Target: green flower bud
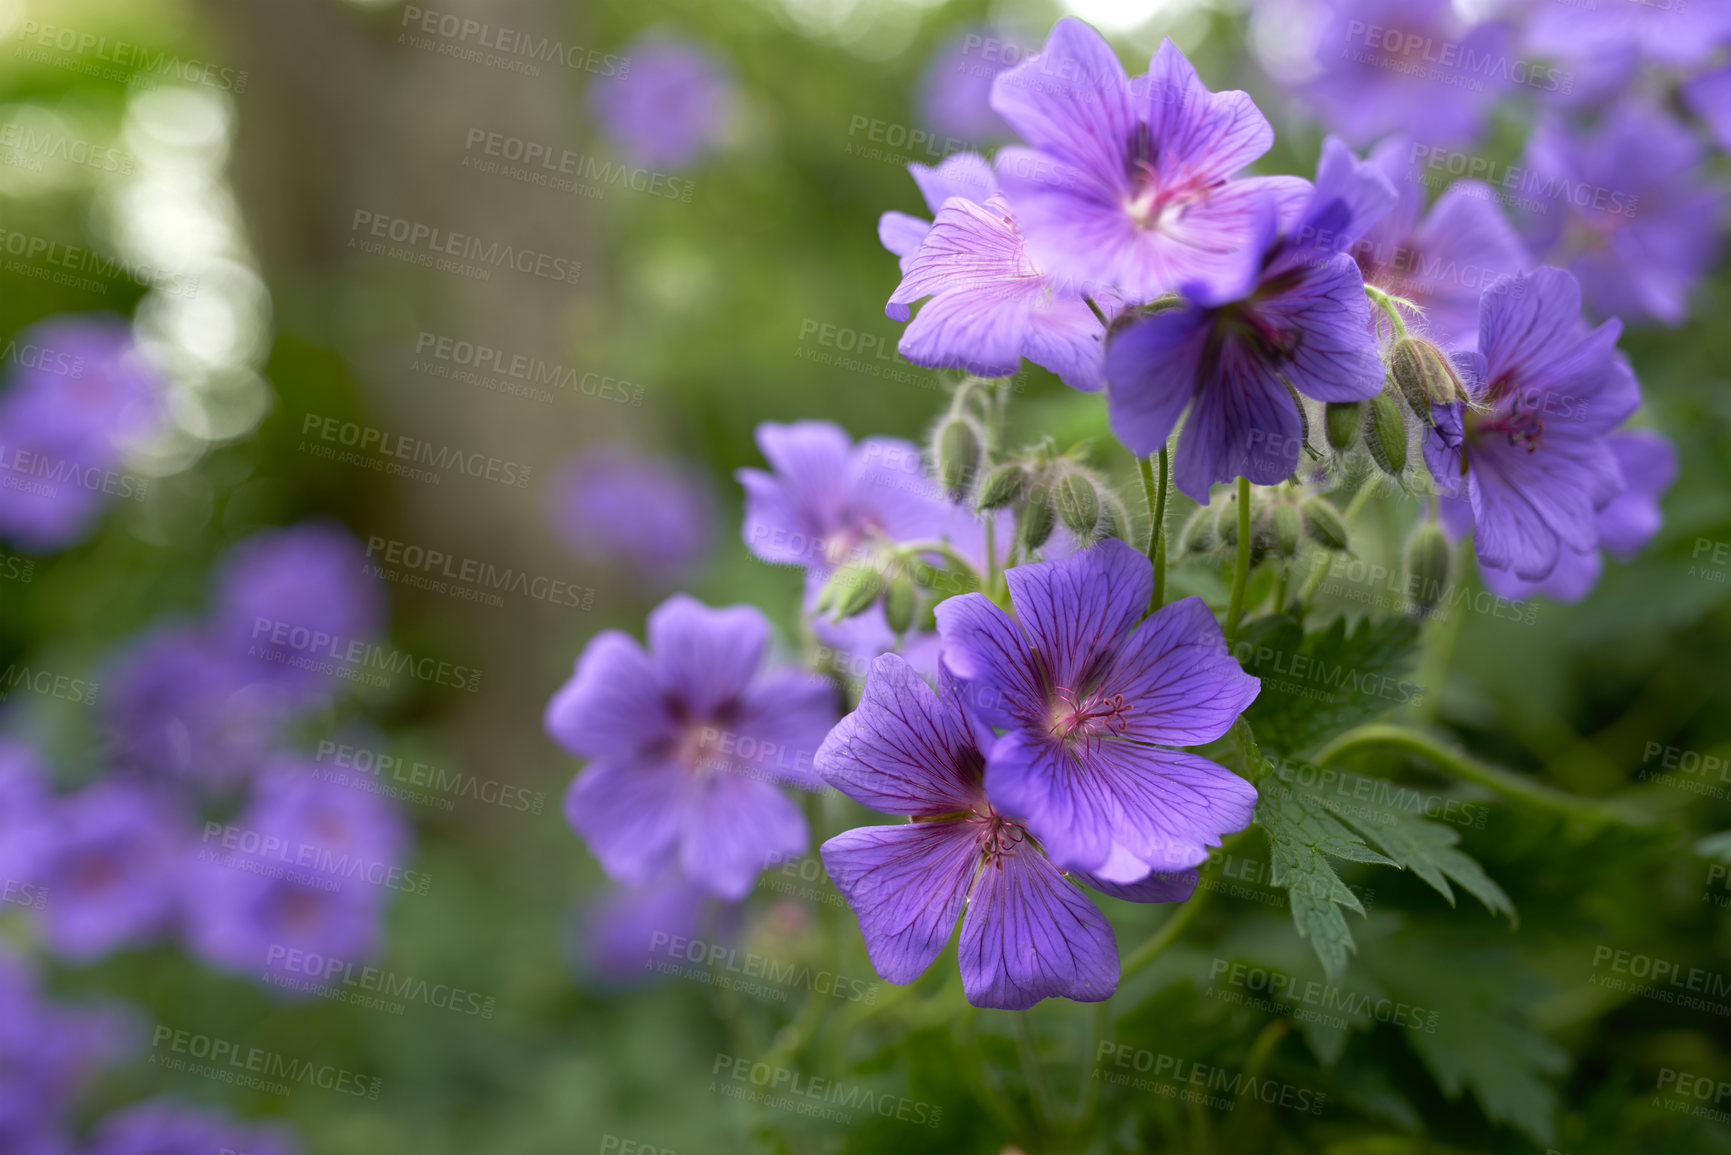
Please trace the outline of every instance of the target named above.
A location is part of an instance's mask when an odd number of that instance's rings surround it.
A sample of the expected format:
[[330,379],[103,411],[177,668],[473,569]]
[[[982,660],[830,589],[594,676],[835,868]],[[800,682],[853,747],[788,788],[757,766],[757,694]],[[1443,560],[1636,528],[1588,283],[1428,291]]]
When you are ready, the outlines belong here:
[[1023,509],[1020,529],[1022,545],[1025,553],[1037,550],[1050,538],[1056,523],[1052,499],[1049,489],[1044,486],[1035,486],[1029,493]]
[[1366,446],[1374,462],[1387,475],[1398,478],[1404,473],[1407,461],[1408,431],[1398,403],[1385,391],[1368,402],[1364,429]]
[[1362,419],[1362,402],[1330,402],[1325,404],[1325,436],[1330,447],[1337,451],[1343,451],[1351,447],[1356,439]]
[[1187,553],[1199,554],[1208,552],[1214,549],[1217,543],[1214,531],[1214,519],[1215,513],[1205,506],[1199,506],[1191,515],[1185,524],[1180,535],[1181,548]]
[[1228,548],[1235,548],[1238,541],[1238,506],[1237,495],[1234,491],[1221,504],[1214,521],[1214,536],[1221,546]]
[[1349,546],[1349,532],[1346,522],[1338,510],[1323,498],[1314,496],[1305,500],[1301,506],[1306,533],[1323,548],[1335,551],[1346,551]]
[[977,507],[981,511],[998,509],[1009,505],[1020,498],[1029,481],[1029,474],[1025,466],[1019,463],[1009,463],[1000,466],[988,473],[982,484]]
[[1418,526],[1406,543],[1404,554],[1408,593],[1415,607],[1422,613],[1428,612],[1442,599],[1450,574],[1452,548],[1445,534],[1435,522],[1427,520]]
[[981,462],[983,439],[970,421],[960,418],[952,418],[942,426],[934,443],[934,461],[938,479],[952,501],[960,501],[965,497]]
[[1281,502],[1272,506],[1269,512],[1270,529],[1275,550],[1281,557],[1290,559],[1297,554],[1303,535],[1303,518],[1297,506]]
[[1092,540],[1100,519],[1100,499],[1094,482],[1083,473],[1069,472],[1062,476],[1055,487],[1054,495],[1058,514],[1069,529],[1084,541]]
[[1431,406],[1453,404],[1466,398],[1466,391],[1458,369],[1442,349],[1430,341],[1409,336],[1396,342],[1389,354],[1388,376],[1413,412],[1428,425],[1434,424]]
[[871,606],[885,587],[884,575],[874,566],[862,563],[850,563],[837,569],[825,583],[820,591],[816,605],[818,612],[829,612],[833,621],[840,621],[859,614]]
[[916,591],[911,577],[904,573],[898,573],[888,582],[884,597],[884,611],[887,623],[892,631],[899,635],[905,633],[913,621],[917,607]]

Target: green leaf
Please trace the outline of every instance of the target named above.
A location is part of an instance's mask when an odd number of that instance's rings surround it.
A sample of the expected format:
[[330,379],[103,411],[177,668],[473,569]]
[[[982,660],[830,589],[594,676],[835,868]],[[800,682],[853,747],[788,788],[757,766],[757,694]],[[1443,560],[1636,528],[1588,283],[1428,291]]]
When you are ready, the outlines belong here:
[[1518,925],[1518,917],[1511,900],[1498,884],[1487,875],[1477,862],[1458,849],[1459,833],[1451,827],[1410,816],[1388,814],[1389,824],[1379,825],[1360,813],[1342,812],[1341,817],[1405,869],[1410,869],[1440,893],[1453,906],[1456,901],[1448,880],[1452,879],[1480,900],[1492,914],[1503,913]]
[[1326,809],[1321,801],[1266,774],[1261,777],[1255,817],[1270,839],[1270,884],[1287,889],[1292,916],[1299,935],[1310,942],[1330,979],[1340,977],[1356,945],[1340,908],[1344,906],[1362,916],[1365,912],[1359,900],[1339,877],[1329,858],[1397,866],[1394,860],[1374,850]]
[[1248,624],[1233,649],[1247,672],[1262,679],[1261,692],[1246,713],[1262,743],[1292,755],[1309,753],[1335,736],[1394,707],[1423,697],[1424,690],[1404,678],[1412,664],[1419,627],[1410,618],[1396,617],[1378,621],[1363,620],[1350,630],[1344,618],[1307,634],[1292,615],[1274,615]]

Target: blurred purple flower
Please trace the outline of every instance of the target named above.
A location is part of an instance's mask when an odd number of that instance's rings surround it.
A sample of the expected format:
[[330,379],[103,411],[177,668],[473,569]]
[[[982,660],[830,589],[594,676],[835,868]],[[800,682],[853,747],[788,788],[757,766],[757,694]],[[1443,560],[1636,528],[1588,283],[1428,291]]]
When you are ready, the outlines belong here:
[[40,896],[34,891],[53,840],[54,805],[47,771],[34,749],[12,739],[0,739],[0,900],[33,906]]
[[756,430],[757,444],[774,473],[744,467],[735,473],[745,492],[744,540],[751,552],[766,563],[802,565],[818,581],[844,562],[863,559],[876,538],[898,543],[942,539],[974,519],[960,516],[922,469],[920,450],[909,442],[876,436],[854,444],[844,430],[829,422],[803,421],[790,424],[762,422]]
[[692,474],[666,461],[631,451],[598,448],[567,464],[556,477],[551,488],[550,518],[555,532],[575,556],[621,561],[656,583],[674,582],[703,560],[712,544],[715,507],[707,487]]
[[1358,160],[1338,139],[1325,141],[1314,190],[1297,224],[1282,229],[1287,207],[1263,201],[1257,238],[1240,255],[1241,270],[1237,284],[1191,285],[1178,305],[1140,317],[1115,330],[1105,359],[1112,430],[1133,453],[1145,457],[1165,446],[1187,406],[1189,414],[1174,462],[1174,482],[1180,490],[1206,505],[1211,483],[1243,476],[1258,484],[1278,484],[1298,468],[1303,434],[1300,412],[1291,390],[1323,402],[1363,400],[1379,393],[1385,377],[1359,270],[1349,253],[1367,229],[1393,206],[1397,194],[1374,165]]
[[1366,283],[1416,303],[1426,311],[1420,326],[1430,338],[1446,348],[1471,347],[1476,338],[1479,300],[1484,288],[1499,277],[1523,271],[1531,262],[1525,245],[1498,207],[1496,190],[1478,180],[1454,180],[1426,214],[1426,170],[1415,161],[1424,151],[1402,135],[1379,144],[1369,159],[1390,182],[1399,197],[1388,213],[1372,225],[1352,251]]
[[[1115,938],[1108,920],[1049,859],[1027,825],[988,801],[986,751],[995,748],[991,731],[966,707],[968,688],[946,677],[942,699],[900,656],[885,655],[873,665],[858,709],[838,723],[818,753],[817,766],[828,783],[866,807],[911,818],[905,825],[859,827],[827,840],[821,851],[826,870],[856,913],[875,970],[889,982],[908,984],[926,970],[946,946],[958,918],[962,919],[959,960],[966,997],[975,1006],[1020,1010],[1051,996],[1096,1002],[1112,996],[1120,976]],[[1183,901],[1198,879],[1193,870],[1121,887],[1098,883],[1107,892],[1141,901]]]
[[657,882],[642,886],[612,886],[579,921],[576,948],[579,965],[597,980],[609,986],[632,985],[653,978],[656,960],[667,959],[672,940],[697,938],[706,913],[719,906],[709,892],[674,870]]
[[299,1150],[290,1133],[281,1127],[243,1125],[212,1109],[184,1105],[166,1098],[135,1103],[108,1116],[101,1123],[89,1151],[91,1155],[294,1155]]
[[919,82],[919,101],[922,123],[943,139],[977,145],[1010,136],[1010,128],[989,104],[993,82],[997,75],[1029,54],[1029,50],[990,26],[973,26],[949,39],[932,54]]
[[1133,883],[1154,872],[1178,871],[1201,864],[1223,835],[1248,825],[1257,791],[1238,775],[1197,755],[1163,747],[1203,745],[1224,735],[1261,686],[1228,654],[1220,629],[1203,600],[1190,596],[1143,617],[1154,585],[1150,559],[1121,542],[1110,538],[1069,558],[1017,567],[1006,572],[1015,619],[975,592],[941,602],[936,611],[945,665],[968,684],[968,701],[983,720],[1006,731],[988,747],[985,791],[999,810],[1023,821],[1058,866],[1089,871],[1110,883]]
[[1299,90],[1330,130],[1359,147],[1397,130],[1429,145],[1458,146],[1475,142],[1484,131],[1493,104],[1516,90],[1512,78],[1521,77],[1537,91],[1573,86],[1570,74],[1515,59],[1514,27],[1503,22],[1468,23],[1457,14],[1450,0],[1326,0],[1327,18],[1315,43],[1315,62],[1320,71]]
[[1675,68],[1690,68],[1705,62],[1731,35],[1731,8],[1714,0],[1600,0],[1594,4],[1562,3],[1557,0],[1524,0],[1528,12],[1524,31],[1525,49],[1532,54],[1557,58],[1577,76],[1581,102],[1610,102],[1622,96],[1644,60]]
[[290,701],[280,683],[261,677],[256,664],[216,646],[201,627],[180,625],[159,629],[133,644],[118,660],[105,679],[101,714],[111,756],[117,765],[212,787],[229,786],[247,776],[276,745],[292,712]]
[[1470,530],[1486,583],[1497,589],[1506,576],[1524,583],[1542,583],[1564,565],[1559,582],[1574,596],[1576,581],[1566,575],[1574,554],[1593,554],[1599,545],[1599,515],[1626,487],[1623,471],[1610,442],[1611,433],[1635,410],[1639,400],[1637,379],[1615,346],[1622,327],[1614,318],[1589,331],[1581,321],[1581,287],[1567,271],[1546,267],[1493,283],[1483,297],[1478,351],[1462,359],[1469,367],[1471,405],[1441,407],[1423,446],[1430,471],[1447,496],[1441,501],[1444,526],[1457,537]]
[[358,772],[287,758],[275,761],[261,773],[253,801],[231,827],[209,822],[197,847],[188,854],[185,897],[190,943],[195,952],[216,964],[269,981],[286,990],[313,979],[293,964],[306,953],[353,963],[369,957],[375,949],[382,912],[392,893],[416,889],[415,873],[403,867],[410,839],[407,826],[392,803],[347,781]]
[[666,170],[681,170],[703,159],[718,146],[732,116],[734,100],[733,84],[722,65],[700,43],[648,34],[621,51],[630,63],[612,75],[598,78],[589,91],[590,107],[607,138],[635,166]]
[[186,818],[164,796],[137,783],[118,779],[98,782],[57,801],[51,846],[46,851],[40,877],[49,894],[41,915],[47,944],[59,955],[77,961],[89,961],[122,947],[140,945],[166,929],[174,911],[180,854],[186,831]]
[[1685,101],[1693,112],[1705,122],[1721,149],[1731,151],[1731,65],[1697,75],[1683,87],[1682,93]]
[[648,616],[648,651],[623,632],[608,630],[591,639],[577,663],[574,675],[552,698],[545,713],[545,729],[567,752],[591,760],[564,797],[566,816],[614,879],[645,886],[661,878],[675,860],[687,879],[730,901],[744,897],[766,862],[801,852],[808,842],[805,818],[777,784],[813,789],[822,786],[809,761],[835,719],[835,690],[824,678],[795,668],[763,672],[771,625],[760,611],[745,605],[713,610],[685,595],[674,595]]
[[[999,192],[996,176],[988,160],[976,153],[966,152],[947,157],[936,168],[913,162],[908,167],[930,211],[936,215],[951,196],[982,204]],[[884,247],[900,258],[899,263],[904,276],[910,271],[912,259],[931,230],[934,222],[897,211],[887,211],[880,216],[879,237]]]
[[299,699],[316,700],[331,688],[335,675],[327,671],[350,661],[351,652],[376,639],[383,629],[386,615],[383,587],[359,542],[339,525],[311,522],[284,528],[261,531],[234,547],[225,558],[219,579],[212,627],[214,639],[235,657],[249,662],[258,675],[292,690]]
[[0,403],[0,532],[32,550],[55,550],[70,546],[87,535],[97,515],[113,496],[135,494],[134,481],[119,474],[127,447],[158,430],[167,415],[163,384],[138,353],[128,324],[116,317],[58,317],[17,335],[8,346],[23,364]]
[[1544,210],[1527,218],[1528,240],[1539,259],[1568,268],[1578,278],[1590,308],[1599,317],[1651,318],[1674,326],[1687,318],[1689,292],[1716,261],[1725,198],[1722,189],[1704,180],[1705,149],[1693,134],[1664,112],[1635,102],[1612,108],[1593,132],[1572,132],[1556,117],[1542,120],[1529,141],[1527,152],[1528,184],[1545,198]]
[[1090,26],[1068,17],[1058,22],[1040,53],[996,78],[992,105],[1033,147],[1004,147],[995,158],[998,177],[1026,243],[1031,266],[1076,292],[1114,288],[1131,299],[1146,300],[1195,280],[1209,280],[1233,273],[1243,247],[1254,239],[1255,205],[1269,191],[1292,187],[1291,177],[1228,179],[1269,150],[1274,132],[1245,92],[1208,92],[1183,54],[1167,40],[1153,57],[1148,74],[1131,82],[1107,42]]

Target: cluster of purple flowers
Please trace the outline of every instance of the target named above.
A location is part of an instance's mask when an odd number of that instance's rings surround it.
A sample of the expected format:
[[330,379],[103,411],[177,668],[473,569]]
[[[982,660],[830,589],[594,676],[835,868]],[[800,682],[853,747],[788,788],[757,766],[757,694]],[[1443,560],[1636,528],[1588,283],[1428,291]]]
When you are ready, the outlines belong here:
[[43,997],[34,973],[22,959],[0,949],[0,1149],[22,1155],[68,1155],[80,1151],[95,1155],[213,1155],[224,1150],[262,1155],[294,1155],[298,1148],[291,1135],[279,1126],[239,1124],[219,1113],[165,1099],[144,1100],[111,1111],[80,1138],[72,1118],[73,1109],[103,1066],[119,1060],[133,1048],[137,1025],[126,1011],[114,1006],[91,1009],[59,1006]]
[[127,453],[161,430],[167,419],[165,387],[134,341],[129,323],[119,318],[99,315],[57,317],[10,337],[0,358],[9,368],[10,381],[0,399],[0,534],[28,551],[59,551],[86,538],[104,507],[118,497],[140,497],[145,482],[122,472]]

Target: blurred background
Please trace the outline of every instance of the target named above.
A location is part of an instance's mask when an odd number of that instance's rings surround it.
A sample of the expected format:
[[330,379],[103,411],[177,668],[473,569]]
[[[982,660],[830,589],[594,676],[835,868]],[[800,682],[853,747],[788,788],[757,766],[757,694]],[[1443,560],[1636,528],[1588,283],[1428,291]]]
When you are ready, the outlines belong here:
[[[1731,846],[1709,836],[1731,824],[1731,335],[1724,318],[1725,28],[1714,3],[1235,3],[1230,0],[647,0],[0,0],[0,941],[0,1152],[883,1152],[1705,1152],[1731,1150]],[[1250,90],[1278,133],[1258,171],[1310,173],[1326,130],[1361,148],[1404,128],[1427,150],[1430,195],[1461,175],[1485,179],[1538,260],[1578,264],[1597,315],[1620,314],[1646,399],[1642,422],[1674,439],[1683,463],[1656,543],[1578,605],[1473,603],[1428,625],[1414,712],[1486,759],[1574,794],[1636,802],[1641,822],[1583,820],[1402,766],[1400,782],[1458,816],[1463,845],[1515,899],[1519,928],[1392,872],[1342,871],[1368,908],[1350,978],[1326,997],[1254,840],[1210,867],[1217,892],[1182,944],[1128,983],[1106,1010],[1048,1002],[1026,1018],[963,1009],[949,961],[906,992],[879,982],[815,854],[771,869],[743,905],[671,910],[685,898],[615,893],[560,813],[576,765],[542,733],[541,712],[592,634],[629,631],[671,591],[764,608],[786,654],[849,672],[799,631],[800,573],[758,562],[740,542],[737,468],[759,465],[756,424],[812,418],[919,442],[944,404],[947,376],[903,363],[883,307],[899,276],[875,232],[883,210],[924,211],[905,167],[1007,139],[983,93],[1066,13],[1095,22],[1135,71],[1170,36],[1212,87]],[[1030,365],[1015,381],[1009,423],[1020,438],[1097,439],[1094,461],[1140,509],[1134,462],[1108,437],[1103,406]],[[1368,26],[1502,51],[1517,73],[1439,83],[1352,62]],[[1348,619],[1403,610],[1380,589],[1417,503],[1369,512],[1357,558],[1320,596]],[[1563,164],[1646,205],[1631,225],[1525,182]],[[1106,899],[1126,951],[1164,916]],[[697,952],[655,966],[642,939],[682,928]],[[1273,1080],[1274,1095],[1221,1092],[1206,1071]],[[863,819],[831,797],[813,809],[826,834]],[[1216,590],[1218,573],[1179,571],[1180,592]]]

